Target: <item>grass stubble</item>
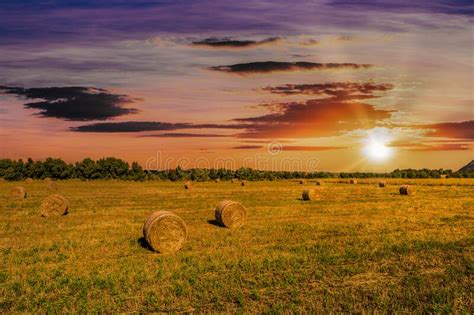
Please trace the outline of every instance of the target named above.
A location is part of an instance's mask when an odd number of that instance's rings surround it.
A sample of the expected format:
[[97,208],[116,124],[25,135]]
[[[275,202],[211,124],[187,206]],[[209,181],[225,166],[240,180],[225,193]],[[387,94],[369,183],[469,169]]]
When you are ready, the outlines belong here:
[[[387,188],[377,188],[378,180],[360,180],[356,186],[328,180],[318,190],[319,200],[303,202],[300,186],[291,181],[255,182],[245,189],[227,182],[215,183],[193,183],[193,190],[185,191],[181,183],[161,182],[57,181],[57,191],[69,201],[71,211],[67,216],[44,218],[40,216],[40,202],[51,193],[43,182],[23,183],[28,191],[28,198],[17,200],[10,198],[10,189],[18,183],[0,182],[0,313],[17,312],[236,312],[278,313],[291,311],[348,312],[374,311],[387,312],[469,312],[473,310],[474,181],[469,179],[411,180],[387,180]],[[158,254],[148,250],[142,234],[143,222],[149,213],[159,210],[171,211],[184,219],[188,229],[188,239],[180,251],[170,254]],[[247,212],[246,224],[237,229],[226,229],[212,223],[215,205],[228,197],[243,204]],[[398,189],[403,183],[416,186],[416,196],[400,196]],[[309,180],[305,186],[316,186],[316,181]]]

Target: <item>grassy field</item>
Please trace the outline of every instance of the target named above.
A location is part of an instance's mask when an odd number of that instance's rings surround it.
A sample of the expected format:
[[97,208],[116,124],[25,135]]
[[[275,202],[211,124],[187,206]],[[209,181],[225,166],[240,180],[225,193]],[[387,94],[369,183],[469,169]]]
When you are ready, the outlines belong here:
[[[357,185],[326,181],[318,190],[322,200],[305,202],[300,199],[303,188],[315,186],[311,182],[301,185],[294,181],[268,182],[252,182],[246,187],[228,182],[196,183],[191,191],[184,190],[182,183],[157,182],[75,181],[58,182],[57,191],[71,201],[70,214],[59,218],[42,218],[39,214],[40,202],[51,193],[43,182],[23,183],[0,182],[0,312],[210,312],[216,311],[235,312],[276,313],[292,311],[355,311],[372,310],[399,312],[472,312],[474,308],[473,296],[474,246],[474,180],[441,179],[437,180],[391,180],[387,188],[378,188],[375,180],[363,180]],[[142,225],[147,215],[156,210],[169,210],[181,216],[188,226],[189,238],[182,250],[173,254],[162,255],[148,251],[142,239]],[[246,206],[249,215],[247,224],[240,229],[232,230],[214,225],[214,206],[223,199],[237,200]],[[9,198],[10,187],[23,185],[28,190],[28,198],[18,202]],[[417,193],[413,196],[399,196],[398,186],[406,182],[416,185]]]

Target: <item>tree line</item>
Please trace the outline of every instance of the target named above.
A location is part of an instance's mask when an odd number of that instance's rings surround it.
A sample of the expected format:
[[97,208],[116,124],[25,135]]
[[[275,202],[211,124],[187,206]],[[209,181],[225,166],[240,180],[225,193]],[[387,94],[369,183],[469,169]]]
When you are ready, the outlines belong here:
[[23,180],[27,178],[40,179],[48,178],[59,179],[80,179],[85,180],[108,179],[115,179],[141,181],[146,180],[166,180],[173,181],[190,180],[197,181],[241,179],[254,181],[259,180],[334,178],[411,178],[474,177],[474,171],[460,172],[454,172],[442,169],[433,170],[427,169],[397,169],[388,173],[358,172],[346,173],[324,172],[272,171],[258,170],[243,167],[236,170],[224,169],[183,169],[179,167],[167,170],[145,170],[136,162],[130,164],[120,159],[112,157],[108,157],[97,160],[86,158],[81,161],[73,163],[67,163],[61,159],[55,158],[48,158],[43,161],[34,161],[30,158],[26,161],[21,160],[0,159],[0,178],[7,180]]

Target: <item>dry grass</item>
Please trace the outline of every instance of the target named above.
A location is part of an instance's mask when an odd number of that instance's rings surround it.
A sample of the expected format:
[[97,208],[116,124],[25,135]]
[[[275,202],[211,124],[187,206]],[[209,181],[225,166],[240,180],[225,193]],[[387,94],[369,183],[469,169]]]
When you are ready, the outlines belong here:
[[[57,182],[59,192],[69,200],[72,209],[67,216],[45,220],[39,216],[40,202],[51,193],[43,183],[36,181],[28,186],[29,198],[12,201],[9,190],[18,183],[0,182],[0,313],[28,313],[205,312],[246,312],[261,313],[304,312],[321,313],[334,312],[427,313],[448,312],[469,313],[474,309],[472,291],[474,248],[474,181],[453,179],[431,180],[388,180],[389,186],[383,190],[377,187],[378,180],[360,180],[358,185],[339,184],[327,179],[320,190],[321,200],[317,202],[302,202],[301,187],[292,181],[272,182],[254,182],[246,189],[233,185],[216,185],[212,183],[194,183],[193,190],[185,191],[181,183],[156,182],[136,183],[132,182],[74,181]],[[142,237],[143,223],[149,213],[156,210],[169,210],[182,217],[188,228],[189,237],[182,249],[172,254],[163,255],[147,250]],[[240,229],[226,229],[213,224],[214,206],[226,197],[241,203],[247,208],[248,220]],[[403,183],[416,186],[417,194],[408,198],[399,194],[398,189]]]

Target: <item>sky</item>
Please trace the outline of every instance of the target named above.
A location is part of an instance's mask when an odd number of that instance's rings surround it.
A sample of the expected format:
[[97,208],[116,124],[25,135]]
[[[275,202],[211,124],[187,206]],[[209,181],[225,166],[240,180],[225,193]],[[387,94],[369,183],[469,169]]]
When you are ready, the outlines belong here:
[[242,166],[271,170],[324,171],[390,171],[397,168],[441,168],[457,170],[474,158],[474,3],[466,0],[424,0],[416,1],[370,0],[223,1],[187,0],[5,0],[0,2],[0,157],[17,159],[57,157],[72,162],[88,157],[96,159],[111,156],[138,162],[150,170],[177,167],[237,168]]

